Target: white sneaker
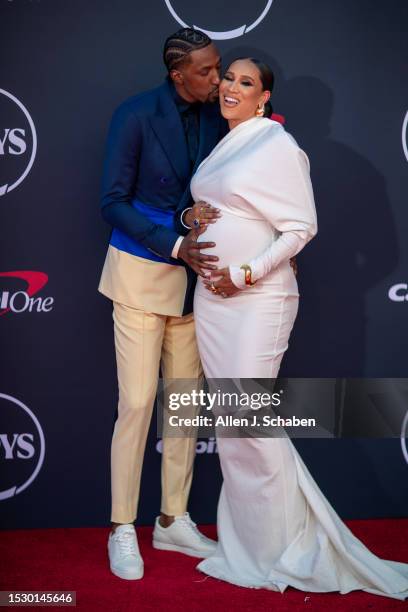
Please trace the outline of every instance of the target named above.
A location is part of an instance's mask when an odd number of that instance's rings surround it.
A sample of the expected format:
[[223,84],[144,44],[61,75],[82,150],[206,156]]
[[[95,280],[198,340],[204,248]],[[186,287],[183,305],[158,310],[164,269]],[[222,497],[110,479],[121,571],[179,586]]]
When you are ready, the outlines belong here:
[[110,532],[108,543],[108,551],[110,563],[110,568],[113,574],[123,579],[132,580],[136,580],[143,577],[144,569],[143,561],[139,549],[135,529],[132,524],[125,524],[117,527],[114,533]]
[[217,543],[200,533],[196,525],[191,519],[188,512],[175,518],[174,522],[170,526],[165,528],[160,525],[158,516],[156,519],[153,534],[153,547],[157,549],[180,552],[193,557],[204,558],[208,557],[215,552]]

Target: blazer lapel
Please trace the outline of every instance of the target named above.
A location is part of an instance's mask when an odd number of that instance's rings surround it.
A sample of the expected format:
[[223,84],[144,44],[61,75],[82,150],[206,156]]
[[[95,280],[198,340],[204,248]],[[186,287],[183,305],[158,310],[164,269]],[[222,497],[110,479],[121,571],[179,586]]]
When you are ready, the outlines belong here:
[[179,112],[173,99],[167,83],[164,83],[159,91],[160,97],[159,113],[149,118],[152,127],[170,163],[183,186],[190,177],[190,163],[184,131]]

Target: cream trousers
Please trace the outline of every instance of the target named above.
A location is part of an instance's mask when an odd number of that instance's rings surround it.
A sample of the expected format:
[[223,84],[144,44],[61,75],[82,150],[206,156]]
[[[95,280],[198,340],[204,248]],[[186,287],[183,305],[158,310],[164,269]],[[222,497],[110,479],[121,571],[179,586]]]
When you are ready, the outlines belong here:
[[[196,379],[196,388],[202,384],[202,369],[196,343],[193,314],[177,317],[154,314],[113,302],[114,330],[119,392],[118,418],[115,424],[111,449],[112,523],[132,523],[136,517],[139,495],[141,474],[147,436],[157,389],[160,364],[164,379]],[[161,474],[162,490],[161,511],[169,516],[185,513],[191,484],[196,445],[196,432],[192,431],[190,437],[180,438],[164,437]]]

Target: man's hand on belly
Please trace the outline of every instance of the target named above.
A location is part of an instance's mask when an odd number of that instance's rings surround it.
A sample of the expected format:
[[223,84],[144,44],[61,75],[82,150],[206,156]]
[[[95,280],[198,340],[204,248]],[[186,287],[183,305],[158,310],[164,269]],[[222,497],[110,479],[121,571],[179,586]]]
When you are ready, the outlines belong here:
[[182,259],[188,265],[200,276],[206,278],[208,275],[205,270],[217,270],[217,265],[209,262],[216,262],[219,258],[214,255],[203,254],[199,251],[203,249],[213,248],[217,245],[213,242],[197,242],[198,231],[192,229],[183,240],[179,248],[178,254],[178,258]]
[[296,256],[295,256],[290,259],[290,265],[292,268],[295,275],[295,277],[298,273],[298,268],[297,263]]
[[184,216],[184,223],[191,228],[200,229],[200,234],[204,232],[208,224],[215,223],[221,216],[220,209],[216,208],[209,204],[203,201],[198,201]]

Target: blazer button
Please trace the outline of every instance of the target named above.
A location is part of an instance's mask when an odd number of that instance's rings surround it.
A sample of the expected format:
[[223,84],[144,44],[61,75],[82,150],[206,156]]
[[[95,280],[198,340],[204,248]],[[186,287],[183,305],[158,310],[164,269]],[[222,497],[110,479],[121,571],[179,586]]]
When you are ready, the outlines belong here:
[[162,177],[161,176],[160,181],[162,184],[166,183],[168,179],[166,178],[168,177]]

